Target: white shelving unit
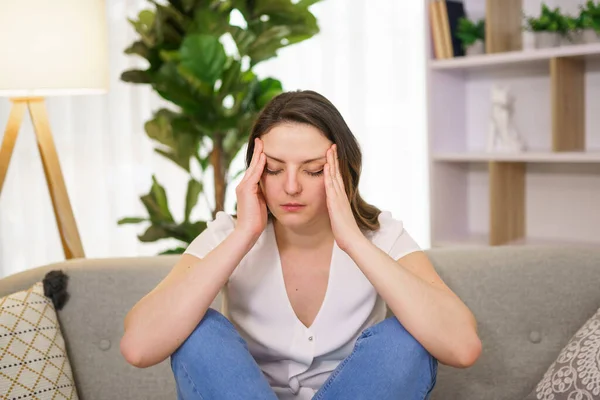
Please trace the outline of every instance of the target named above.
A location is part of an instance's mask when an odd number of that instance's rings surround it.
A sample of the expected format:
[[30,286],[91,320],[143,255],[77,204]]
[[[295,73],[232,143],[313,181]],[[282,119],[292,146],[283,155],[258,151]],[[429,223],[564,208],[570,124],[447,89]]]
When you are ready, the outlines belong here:
[[[600,245],[600,44],[564,46],[548,49],[519,49],[470,57],[436,60],[430,48],[427,64],[431,218],[432,246],[478,246],[512,244],[545,244]],[[494,83],[508,87],[515,98],[515,122],[527,143],[527,151],[517,154],[492,154],[485,151],[491,106],[490,95]],[[473,0],[465,2],[469,14],[469,5],[475,4],[480,11],[489,3],[503,0]],[[540,3],[535,0],[522,0],[524,9],[535,9]],[[555,0],[565,9],[565,3],[580,4],[575,0]]]

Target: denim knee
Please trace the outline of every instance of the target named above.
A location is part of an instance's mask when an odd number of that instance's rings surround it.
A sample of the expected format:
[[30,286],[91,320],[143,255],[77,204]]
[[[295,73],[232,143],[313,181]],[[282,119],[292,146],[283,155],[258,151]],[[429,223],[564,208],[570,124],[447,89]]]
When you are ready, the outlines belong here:
[[362,346],[373,346],[379,353],[379,360],[387,365],[389,365],[392,373],[398,373],[400,369],[411,367],[415,368],[422,373],[426,372],[431,379],[435,381],[437,370],[438,362],[403,326],[396,317],[391,317],[365,330],[359,338]]
[[[214,356],[218,356],[231,340],[240,341],[245,344],[245,342],[239,335],[232,323],[224,316],[216,310],[209,308],[200,322],[192,332],[171,356],[171,363],[176,362],[198,362],[204,357],[211,358]],[[186,359],[189,357],[193,359]]]

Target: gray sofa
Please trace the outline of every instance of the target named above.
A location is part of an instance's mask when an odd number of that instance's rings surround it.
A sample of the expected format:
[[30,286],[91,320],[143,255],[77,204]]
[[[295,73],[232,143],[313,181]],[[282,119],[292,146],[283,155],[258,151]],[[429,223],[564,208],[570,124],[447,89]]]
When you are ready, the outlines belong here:
[[[433,400],[509,400],[522,399],[530,392],[571,336],[600,306],[600,291],[597,283],[600,279],[600,248],[518,247],[490,247],[475,249],[432,249],[427,252],[441,276],[472,310],[478,320],[484,351],[477,363],[469,369],[455,369],[440,364]],[[123,331],[123,320],[127,311],[166,275],[178,256],[157,256],[159,257],[74,260],[33,269],[0,280],[0,296],[26,288],[42,278],[50,270],[61,269],[70,276],[68,291],[72,295],[59,315],[81,400],[127,399],[131,400],[176,399],[176,393],[168,361],[147,369],[137,369],[127,364],[120,355],[119,344]],[[218,298],[212,306],[218,307]]]

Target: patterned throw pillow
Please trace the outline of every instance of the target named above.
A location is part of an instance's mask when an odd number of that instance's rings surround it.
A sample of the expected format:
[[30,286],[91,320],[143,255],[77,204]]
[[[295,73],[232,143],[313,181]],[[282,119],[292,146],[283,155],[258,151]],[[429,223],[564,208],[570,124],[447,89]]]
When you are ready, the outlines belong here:
[[568,344],[563,348],[555,362],[551,365],[535,389],[525,400],[600,400],[600,308],[570,340]]
[[29,289],[9,295],[0,299],[0,398],[8,400],[26,399],[49,400],[78,400],[71,368],[53,302],[44,295],[44,283],[38,282]]

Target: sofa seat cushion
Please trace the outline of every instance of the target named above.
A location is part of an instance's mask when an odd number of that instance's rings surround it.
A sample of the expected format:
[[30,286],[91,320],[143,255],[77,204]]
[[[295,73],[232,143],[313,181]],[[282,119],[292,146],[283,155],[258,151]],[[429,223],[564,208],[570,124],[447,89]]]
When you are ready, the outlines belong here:
[[43,282],[38,282],[29,288],[0,298],[0,391],[3,399],[78,400],[77,393],[70,364],[53,301],[45,295]]

